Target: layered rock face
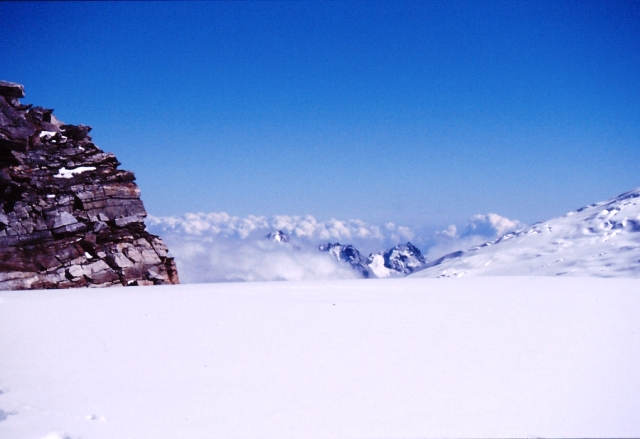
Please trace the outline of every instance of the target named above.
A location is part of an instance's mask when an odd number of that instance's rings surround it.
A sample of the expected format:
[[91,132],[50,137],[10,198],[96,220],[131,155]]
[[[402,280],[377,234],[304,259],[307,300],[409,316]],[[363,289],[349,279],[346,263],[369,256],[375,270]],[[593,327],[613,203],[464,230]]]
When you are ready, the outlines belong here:
[[88,126],[65,125],[52,114],[53,110],[21,104],[19,99],[24,97],[24,88],[18,84],[0,81],[0,289],[33,289],[130,285],[176,284],[178,279],[175,263],[167,254],[167,248],[160,238],[145,231],[144,219],[146,214],[133,173],[118,169],[119,163],[113,154],[104,152],[92,143]]

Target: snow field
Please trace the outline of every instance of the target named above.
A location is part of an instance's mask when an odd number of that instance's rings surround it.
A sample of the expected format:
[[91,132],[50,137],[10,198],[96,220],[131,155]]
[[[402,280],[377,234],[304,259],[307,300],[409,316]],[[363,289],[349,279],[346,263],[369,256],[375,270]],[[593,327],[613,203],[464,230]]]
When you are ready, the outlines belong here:
[[0,437],[16,439],[273,438],[407,438],[440,436],[523,437],[623,437],[640,435],[638,408],[640,385],[640,280],[632,279],[483,277],[455,279],[405,278],[401,279],[209,284],[88,290],[0,292]]
[[447,257],[443,260],[433,262],[432,266],[409,275],[421,277],[502,276],[506,275],[531,276],[567,276],[640,277],[640,187],[614,198],[573,211],[561,217],[533,225],[520,231],[507,234],[499,239],[458,253],[455,257]]

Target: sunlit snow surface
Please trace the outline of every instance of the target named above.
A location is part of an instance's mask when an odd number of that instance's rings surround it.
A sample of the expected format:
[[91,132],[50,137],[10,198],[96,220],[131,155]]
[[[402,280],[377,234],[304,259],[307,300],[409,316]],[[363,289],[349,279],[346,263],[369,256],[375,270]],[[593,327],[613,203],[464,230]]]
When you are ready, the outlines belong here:
[[68,438],[76,439],[273,438],[407,438],[444,436],[467,437],[619,437],[640,435],[640,318],[640,279],[604,279],[581,277],[483,277],[455,279],[408,278],[380,280],[344,280],[307,282],[232,283],[88,290],[0,292],[0,437],[15,439]]
[[419,277],[451,277],[489,275],[523,275],[546,276],[565,275],[615,277],[640,277],[640,188],[609,200],[574,211],[562,217],[534,225],[519,232],[510,233],[496,241],[436,260],[430,267],[411,275]]

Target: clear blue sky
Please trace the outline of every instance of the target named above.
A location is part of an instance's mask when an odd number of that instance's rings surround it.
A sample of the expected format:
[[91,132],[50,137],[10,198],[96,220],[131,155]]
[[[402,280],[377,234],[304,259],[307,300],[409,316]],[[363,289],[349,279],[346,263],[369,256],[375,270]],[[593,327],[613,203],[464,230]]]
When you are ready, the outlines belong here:
[[410,225],[461,222],[473,214],[492,212],[529,223],[545,219],[640,186],[640,1],[480,1],[435,2],[347,1],[96,3],[72,2],[0,3],[0,78],[25,84],[26,102],[53,108],[64,122],[91,124],[95,143],[117,155],[125,169],[135,171],[148,212],[158,215],[220,211],[236,215],[312,214],[318,218],[357,218],[376,223],[387,221]]

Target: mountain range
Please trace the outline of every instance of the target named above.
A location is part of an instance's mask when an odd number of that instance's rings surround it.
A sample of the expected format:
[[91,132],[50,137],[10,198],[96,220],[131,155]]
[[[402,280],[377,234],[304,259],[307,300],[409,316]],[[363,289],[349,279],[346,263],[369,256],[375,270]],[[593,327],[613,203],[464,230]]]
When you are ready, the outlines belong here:
[[[318,250],[327,252],[335,259],[348,264],[364,278],[379,278],[408,276],[422,277],[501,276],[507,275],[530,276],[559,276],[570,275],[608,277],[640,277],[640,187],[603,202],[593,204],[568,213],[561,217],[534,224],[506,234],[497,239],[470,248],[449,253],[431,262],[427,261],[419,249],[409,242],[365,257],[352,245],[329,243],[320,245]],[[281,231],[267,235],[270,240],[289,243],[289,236]]]
[[418,248],[409,242],[406,244],[399,244],[387,250],[371,254],[365,258],[361,254],[354,246],[328,243],[319,246],[319,250],[329,252],[335,259],[348,263],[365,278],[380,278],[404,276],[409,274],[422,267],[426,264],[426,260]]

